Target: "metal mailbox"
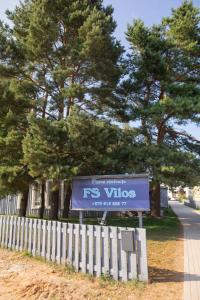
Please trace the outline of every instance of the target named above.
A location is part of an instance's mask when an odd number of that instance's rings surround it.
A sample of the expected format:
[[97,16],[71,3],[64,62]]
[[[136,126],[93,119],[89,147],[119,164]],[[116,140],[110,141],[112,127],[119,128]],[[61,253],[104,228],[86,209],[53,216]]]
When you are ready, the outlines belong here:
[[125,230],[123,231],[121,231],[122,245],[122,250],[128,252],[135,252],[134,236],[134,232],[133,231]]

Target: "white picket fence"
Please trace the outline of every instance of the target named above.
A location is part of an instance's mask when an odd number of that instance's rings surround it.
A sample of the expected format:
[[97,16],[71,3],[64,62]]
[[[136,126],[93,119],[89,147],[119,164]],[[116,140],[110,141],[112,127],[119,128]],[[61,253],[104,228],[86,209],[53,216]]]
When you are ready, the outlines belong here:
[[4,198],[5,199],[0,199],[0,214],[13,215],[17,214],[17,197],[14,195],[9,195]]
[[121,231],[126,229],[118,227],[87,225],[83,225],[36,219],[23,218],[12,216],[4,216],[0,215],[0,246],[19,251],[26,251],[34,256],[42,257],[46,260],[65,265],[68,264],[74,267],[75,271],[81,271],[98,277],[103,275],[110,276],[116,280],[135,280],[148,281],[146,242],[146,229],[127,229],[134,231],[135,252],[126,252],[122,250]]

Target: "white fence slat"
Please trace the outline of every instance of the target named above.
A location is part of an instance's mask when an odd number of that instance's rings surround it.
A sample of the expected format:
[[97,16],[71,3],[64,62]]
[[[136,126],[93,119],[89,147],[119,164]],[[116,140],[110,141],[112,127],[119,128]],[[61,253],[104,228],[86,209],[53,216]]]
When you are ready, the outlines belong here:
[[5,220],[6,216],[3,216],[2,232],[1,246],[4,247],[5,233]]
[[8,246],[8,236],[9,232],[10,220],[10,216],[7,216],[6,219],[6,229],[5,240],[5,244],[4,244],[7,249]]
[[52,226],[52,222],[50,221],[48,221],[47,226],[47,232],[48,230],[47,237],[47,247],[46,258],[49,262],[51,259],[51,242]]
[[2,245],[3,239],[3,230],[4,224],[3,226],[4,216],[1,216],[1,234],[0,241],[0,245]]
[[87,269],[87,225],[81,225],[81,229],[82,241],[82,247],[81,264],[81,269],[83,273],[86,273]]
[[4,215],[8,215],[15,214],[17,209],[17,207],[16,196],[9,196],[11,195],[7,196],[3,199],[0,199],[0,214]]
[[57,222],[57,241],[56,250],[57,248],[56,255],[56,260],[59,265],[61,262],[61,224],[62,224],[61,222]]
[[[128,270],[129,256],[129,252],[124,251],[122,248],[122,238],[121,231],[125,229],[122,227],[118,227],[119,235],[118,252],[118,256],[120,259],[120,268],[119,272],[121,280],[123,281],[127,281],[128,279]],[[131,229],[130,230],[133,234],[133,230]]]
[[28,250],[31,255],[32,251],[32,243],[33,233],[32,235],[33,227],[33,220],[31,219],[29,219],[29,237]]
[[3,241],[3,247],[5,247],[5,243],[6,233],[7,219],[7,217],[5,214],[4,219],[4,228]]
[[37,248],[36,252],[37,250],[37,255],[40,256],[41,256],[41,246],[42,230],[42,220],[40,219],[38,220],[37,231]]
[[47,222],[48,221],[44,220],[42,222],[42,252],[41,254],[44,259],[46,256],[46,238],[47,226]]
[[[128,253],[129,265],[129,270],[128,279],[132,280],[136,280],[138,279],[137,260],[137,242],[136,235],[136,231],[134,228],[134,243],[135,251],[130,253]],[[132,228],[128,228],[128,230],[133,230]]]
[[88,226],[89,230],[89,272],[92,276],[94,273],[94,226],[92,225],[90,225]]
[[4,237],[3,246],[6,247],[6,238],[7,224],[7,216],[5,216],[5,220],[4,233]]
[[101,273],[102,267],[102,235],[101,228],[103,227],[99,226],[96,226],[96,273],[98,277],[100,277],[102,272]]
[[7,221],[7,217],[5,214],[4,219],[4,227],[3,240],[3,247],[7,246],[6,245],[5,239],[6,237],[6,231]]
[[2,237],[3,223],[3,217],[1,214],[0,219],[0,246],[1,244]]
[[79,224],[75,224],[75,269],[78,273],[79,269],[79,259],[80,243],[80,226]]
[[69,235],[68,246],[68,253],[67,262],[72,265],[73,261],[73,224],[71,223],[69,223],[68,228]]
[[7,198],[6,201],[7,199],[6,204],[6,215],[10,214],[9,213],[8,199],[8,196]]
[[62,236],[62,264],[64,265],[66,264],[67,252],[67,223],[63,223]]
[[5,222],[6,220],[5,225],[5,236],[4,247],[6,247],[7,249],[8,237],[8,232],[9,224],[8,220],[9,216],[6,216],[6,218]]
[[118,273],[119,269],[118,271],[118,228],[116,227],[111,227],[112,237],[112,264],[113,278],[116,280],[118,280],[118,275],[119,277]]
[[4,239],[4,235],[5,221],[5,216],[2,216],[2,222],[1,226],[2,224],[1,237],[1,241],[0,242],[2,247],[3,247]]
[[17,239],[16,250],[19,251],[20,249],[20,230],[21,218],[17,218]]
[[17,217],[14,217],[14,221],[13,232],[12,247],[12,249],[15,249],[16,243],[16,233],[17,221]]
[[21,229],[20,244],[20,251],[23,251],[24,247],[24,232],[25,218],[22,218],[21,223]]
[[148,274],[147,259],[146,242],[146,230],[142,228],[138,228],[137,230],[136,228],[136,233],[137,241],[139,245],[139,250],[138,257],[139,269],[140,271],[138,275],[138,279],[142,281],[148,281]]
[[36,252],[37,238],[37,219],[34,219],[33,224],[33,239],[32,248],[32,252],[33,256],[36,256]]
[[55,221],[51,222],[53,223],[52,228],[52,252],[51,259],[54,263],[56,260],[56,232],[57,222]]
[[6,197],[5,206],[5,210],[4,208],[5,212],[5,216],[7,213],[7,199]]
[[128,279],[128,272],[127,257],[127,252],[126,252],[122,250],[121,251],[121,269],[122,279],[123,281],[127,281]]
[[104,260],[104,275],[111,275],[109,274],[110,272],[110,262],[109,264],[110,256],[110,237],[109,228],[108,226],[104,226],[103,231],[104,229],[104,248],[103,253],[104,251],[104,258],[103,256]]
[[1,216],[1,235],[0,244],[2,247],[3,239],[3,235],[4,221],[4,216]]
[[[11,249],[12,248],[12,244],[13,232],[13,216],[11,216],[10,223],[9,239],[9,246],[7,246]],[[0,230],[1,232],[1,228]]]
[[29,231],[29,220],[27,217],[25,220],[25,233],[24,246],[24,250],[27,251],[28,249],[28,245]]

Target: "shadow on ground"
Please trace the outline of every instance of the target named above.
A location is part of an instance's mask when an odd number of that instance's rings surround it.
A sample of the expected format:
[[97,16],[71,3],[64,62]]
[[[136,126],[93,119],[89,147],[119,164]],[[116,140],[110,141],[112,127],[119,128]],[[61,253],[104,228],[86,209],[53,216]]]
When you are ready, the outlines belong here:
[[199,282],[200,280],[200,275],[190,274],[189,274],[182,272],[178,272],[167,269],[162,268],[150,267],[149,266],[149,271],[150,279],[151,283],[176,282],[191,281],[195,281]]

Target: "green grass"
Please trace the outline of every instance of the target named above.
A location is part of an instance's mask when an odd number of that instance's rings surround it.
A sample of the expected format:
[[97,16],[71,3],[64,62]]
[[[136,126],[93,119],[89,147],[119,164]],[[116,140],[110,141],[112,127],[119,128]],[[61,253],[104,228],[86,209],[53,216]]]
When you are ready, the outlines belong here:
[[[146,228],[147,232],[147,237],[151,239],[160,239],[158,240],[164,239],[162,240],[171,239],[176,239],[179,234],[181,229],[180,222],[177,217],[174,213],[171,208],[167,208],[169,209],[165,209],[163,218],[156,218],[149,216],[144,216],[143,221],[143,227]],[[113,226],[128,227],[138,227],[138,218],[136,217],[113,217],[108,219],[107,225]]]
[[27,251],[25,251],[21,254],[25,257],[33,258],[32,257],[34,256],[32,254]]
[[[164,210],[164,216],[161,218],[156,218],[149,216],[143,216],[143,226],[147,231],[147,239],[160,240],[177,239],[181,232],[181,227],[180,222],[177,217],[174,213],[171,208],[169,208]],[[139,227],[138,217],[134,216],[111,216],[113,217],[108,217],[106,221],[106,225],[110,226],[127,227]],[[85,224],[89,224],[98,225],[97,218],[85,218],[84,221]],[[76,218],[69,218],[67,219],[62,219],[62,221],[73,223],[78,223],[80,219]]]

